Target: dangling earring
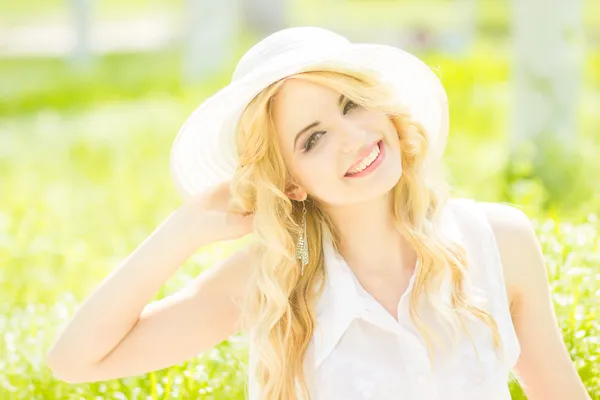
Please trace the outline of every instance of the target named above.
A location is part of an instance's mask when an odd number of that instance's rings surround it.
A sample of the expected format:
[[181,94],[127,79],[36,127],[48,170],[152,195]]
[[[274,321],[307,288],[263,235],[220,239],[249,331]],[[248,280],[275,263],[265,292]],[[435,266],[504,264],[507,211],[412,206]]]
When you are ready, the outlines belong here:
[[302,219],[302,223],[301,232],[298,238],[296,249],[296,258],[300,261],[301,265],[301,274],[303,275],[304,271],[304,267],[308,264],[309,257],[308,248],[308,243],[306,229],[306,210],[305,201],[303,201]]

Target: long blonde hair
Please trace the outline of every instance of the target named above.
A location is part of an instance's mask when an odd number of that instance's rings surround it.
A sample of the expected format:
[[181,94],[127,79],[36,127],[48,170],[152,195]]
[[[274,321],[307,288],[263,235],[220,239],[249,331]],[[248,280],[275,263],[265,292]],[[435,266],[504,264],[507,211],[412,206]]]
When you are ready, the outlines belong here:
[[[302,275],[295,255],[296,239],[300,231],[300,203],[289,199],[283,191],[292,179],[280,154],[273,119],[273,102],[287,78],[270,85],[246,107],[238,126],[237,141],[240,163],[232,181],[232,194],[242,208],[254,213],[257,265],[253,266],[253,280],[242,305],[241,327],[252,332],[250,346],[255,355],[254,378],[263,400],[297,400],[297,387],[302,393],[301,398],[308,399],[309,395],[303,368],[303,360],[315,328],[315,304],[322,291],[326,277],[322,246],[323,224],[331,231],[334,247],[338,247],[340,237],[328,216],[316,201],[307,201],[307,229],[310,259]],[[393,123],[400,140],[403,174],[392,190],[394,207],[393,220],[398,230],[404,234],[416,252],[420,266],[415,273],[414,287],[410,295],[410,317],[426,342],[431,358],[433,354],[433,340],[439,340],[436,334],[426,326],[417,313],[419,297],[424,292],[435,307],[438,315],[455,327],[466,329],[461,316],[469,314],[478,318],[491,328],[496,349],[501,347],[497,324],[490,314],[474,305],[465,289],[467,263],[466,250],[457,243],[449,242],[437,233],[432,222],[449,197],[449,190],[436,163],[425,162],[430,145],[423,127],[394,101],[387,87],[367,74],[320,71],[300,73],[292,77],[327,86],[343,94],[360,106],[385,113]],[[438,295],[440,277],[449,270],[452,282],[451,304],[444,304]]]

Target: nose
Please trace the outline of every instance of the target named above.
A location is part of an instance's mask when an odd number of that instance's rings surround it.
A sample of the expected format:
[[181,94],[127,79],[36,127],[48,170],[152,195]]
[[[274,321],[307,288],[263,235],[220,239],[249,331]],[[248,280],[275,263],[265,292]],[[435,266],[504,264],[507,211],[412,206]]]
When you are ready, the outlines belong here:
[[342,152],[348,154],[354,154],[358,152],[367,142],[367,131],[363,128],[352,122],[347,122],[341,126],[340,131],[340,147]]

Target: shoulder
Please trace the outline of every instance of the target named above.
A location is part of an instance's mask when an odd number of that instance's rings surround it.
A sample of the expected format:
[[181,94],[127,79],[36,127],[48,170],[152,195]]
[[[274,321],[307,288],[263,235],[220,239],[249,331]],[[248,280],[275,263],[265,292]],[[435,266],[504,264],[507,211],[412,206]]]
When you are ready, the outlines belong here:
[[535,247],[537,241],[531,221],[525,212],[514,206],[500,203],[477,202],[483,212],[495,236],[500,253],[504,257],[517,252],[529,250],[532,246]]
[[522,210],[512,205],[502,203],[482,202],[477,202],[477,203],[485,213],[494,231],[501,233],[507,231],[507,230],[512,232],[517,231],[528,231],[531,227],[530,219]]
[[518,241],[509,240],[519,235],[529,235],[532,231],[532,226],[529,218],[523,211],[516,207],[508,204],[502,203],[482,202],[467,198],[452,198],[448,203],[460,218],[461,222],[465,223],[472,222],[484,222],[493,232],[497,239],[502,241],[502,248],[510,248],[513,244],[518,244]]
[[479,202],[478,203],[487,219],[494,235],[502,263],[503,271],[511,304],[525,291],[531,289],[531,285],[541,284],[539,277],[545,267],[541,248],[534,229],[530,219],[523,211],[514,206],[500,203]]

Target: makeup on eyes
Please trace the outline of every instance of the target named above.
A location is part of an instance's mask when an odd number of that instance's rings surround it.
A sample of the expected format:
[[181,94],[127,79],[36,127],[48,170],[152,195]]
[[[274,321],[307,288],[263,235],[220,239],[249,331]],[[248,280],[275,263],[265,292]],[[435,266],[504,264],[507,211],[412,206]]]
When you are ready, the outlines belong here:
[[[302,147],[302,152],[306,153],[310,151],[314,146],[313,141],[319,139],[313,139],[318,135],[323,135],[327,132],[323,131],[318,131],[311,134]],[[342,111],[345,116],[349,110],[347,105],[352,105],[351,109],[357,107],[357,104],[352,101],[348,99],[348,101],[346,102]],[[302,133],[307,130],[318,125],[320,121],[316,121],[310,125],[302,131]],[[342,104],[344,99],[347,99],[342,95],[339,100],[339,104]],[[319,138],[322,136],[318,136]]]

